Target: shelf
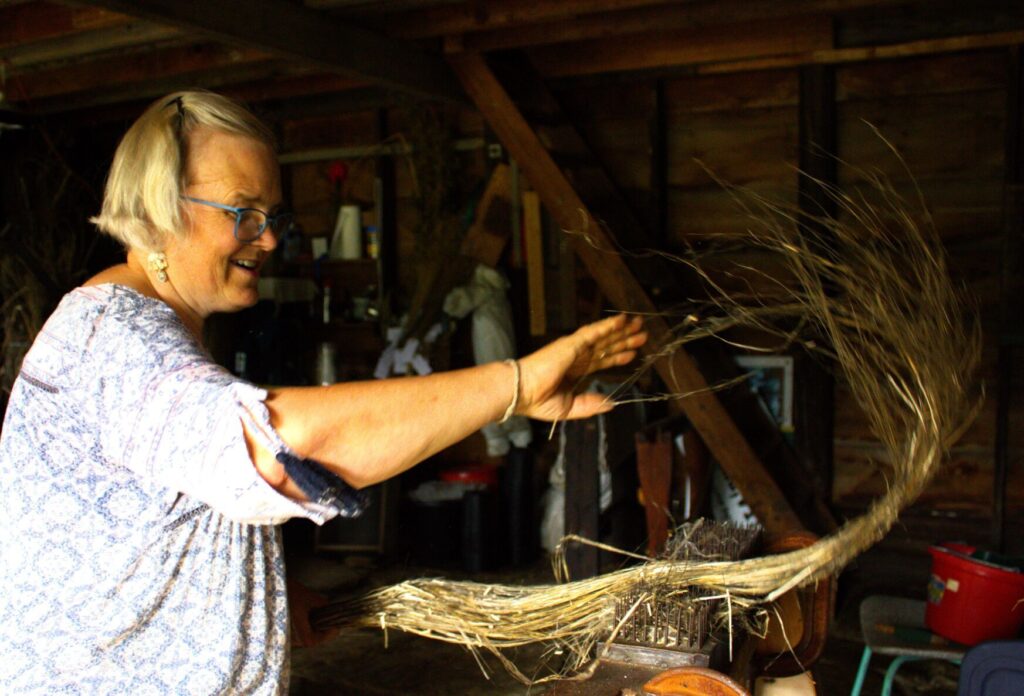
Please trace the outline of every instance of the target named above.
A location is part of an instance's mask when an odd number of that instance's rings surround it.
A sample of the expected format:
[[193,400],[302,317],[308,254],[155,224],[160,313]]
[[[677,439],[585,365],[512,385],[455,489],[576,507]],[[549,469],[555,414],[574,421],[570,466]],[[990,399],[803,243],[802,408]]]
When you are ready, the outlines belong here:
[[384,339],[380,334],[380,325],[375,322],[357,322],[333,320],[328,324],[310,322],[305,329],[306,333],[313,342],[329,341],[336,344],[339,354],[370,354],[376,357],[383,351],[386,346]]
[[379,281],[378,260],[370,258],[352,260],[324,259],[315,263],[311,261],[283,263],[276,268],[272,276],[287,278],[308,278],[319,282],[328,281],[332,287],[345,289],[351,291],[359,291],[371,285],[378,285]]

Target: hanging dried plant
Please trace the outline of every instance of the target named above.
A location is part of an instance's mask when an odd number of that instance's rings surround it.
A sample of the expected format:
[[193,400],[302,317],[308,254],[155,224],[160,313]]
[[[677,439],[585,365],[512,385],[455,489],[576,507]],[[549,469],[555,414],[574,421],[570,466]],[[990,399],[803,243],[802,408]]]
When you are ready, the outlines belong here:
[[915,499],[942,464],[946,452],[972,422],[981,404],[972,382],[980,352],[980,327],[972,307],[950,280],[942,249],[922,200],[912,206],[879,174],[860,172],[876,197],[847,193],[819,182],[841,210],[839,218],[806,219],[799,211],[725,184],[748,215],[747,243],[781,257],[795,283],[778,283],[776,278],[765,278],[779,288],[769,303],[755,294],[728,294],[702,267],[699,255],[675,258],[698,271],[715,294],[709,303],[677,324],[674,340],[662,348],[666,354],[693,340],[718,336],[736,326],[752,326],[832,356],[889,455],[889,491],[863,515],[809,547],[783,554],[737,561],[649,560],[635,567],[570,583],[527,587],[427,579],[412,580],[325,608],[316,618],[318,626],[357,626],[396,629],[493,653],[525,684],[546,679],[529,679],[500,652],[526,643],[543,642],[569,658],[547,679],[585,673],[596,647],[616,636],[615,607],[623,598],[702,589],[724,598],[720,608],[728,618],[760,611],[786,592],[835,573],[889,531],[901,509]]
[[467,229],[462,213],[466,200],[462,163],[455,147],[455,126],[450,111],[438,105],[418,105],[408,109],[410,119],[408,136],[411,167],[414,173],[414,203],[418,217],[413,230],[416,280],[409,303],[408,321],[404,330],[408,336],[421,337],[436,320],[445,296],[454,287],[464,281],[471,267],[461,261],[460,248]]
[[4,193],[9,218],[0,231],[0,245],[5,251],[0,257],[0,300],[3,314],[2,335],[3,359],[0,386],[4,405],[25,353],[47,317],[65,293],[83,280],[99,236],[86,220],[88,211],[95,210],[99,198],[89,183],[81,178],[64,160],[48,133],[40,130],[33,134],[21,156],[10,161],[10,187]]

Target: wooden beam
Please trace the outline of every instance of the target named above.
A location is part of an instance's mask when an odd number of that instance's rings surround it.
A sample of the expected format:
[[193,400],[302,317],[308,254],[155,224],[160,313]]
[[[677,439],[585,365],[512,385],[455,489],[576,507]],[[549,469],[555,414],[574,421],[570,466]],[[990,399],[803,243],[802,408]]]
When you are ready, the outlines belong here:
[[114,85],[121,87],[135,83],[140,85],[170,78],[187,79],[188,75],[210,70],[268,61],[271,55],[254,47],[244,49],[211,44],[206,45],[178,46],[162,50],[153,50],[128,56],[123,55],[97,60],[76,62],[69,65],[47,70],[39,70],[12,78],[8,86],[8,99],[12,101],[32,101],[52,97],[96,90],[102,92],[104,88]]
[[129,23],[131,19],[124,15],[93,7],[70,7],[44,2],[35,2],[0,8],[0,50],[10,46],[66,37],[70,34],[119,26]]
[[176,90],[200,87],[228,92],[231,86],[240,82],[248,83],[265,77],[269,73],[283,71],[279,61],[269,61],[265,60],[215,66],[185,74],[173,74],[157,79],[120,83],[115,81],[109,89],[100,88],[25,102],[33,113],[50,114],[75,111],[123,103],[142,103]]
[[[333,117],[342,114],[376,109],[393,102],[394,94],[381,87],[367,86],[326,94],[309,94],[278,100],[263,107],[260,113],[270,120],[293,120],[323,116]],[[224,92],[232,93],[228,87]]]
[[850,13],[837,22],[836,47],[877,46],[904,43],[917,40],[990,33],[1024,28],[1024,3],[1005,0],[974,0],[967,2],[960,0],[929,0],[925,2],[910,2],[889,12],[860,12]]
[[[466,33],[467,50],[495,50],[649,31],[654,28],[706,27],[715,24],[774,19],[805,14],[832,14],[874,7],[906,4],[907,0],[716,0],[712,2],[679,2],[675,0],[561,0],[554,2],[543,0],[484,0],[479,2],[450,4],[412,11],[389,18],[390,35],[406,38],[425,38]],[[322,5],[329,4],[329,0],[313,0],[311,4]]]
[[338,23],[325,14],[305,9],[285,0],[262,0],[258,2],[230,2],[226,0],[89,0],[91,4],[211,36],[219,40],[247,47],[255,46],[289,58],[335,70],[351,77],[366,79],[386,87],[421,97],[464,103],[464,96],[441,57],[416,50],[408,45],[368,31]]
[[[651,206],[647,200],[631,202],[623,191],[607,174],[607,168],[595,155],[594,149],[578,129],[571,126],[564,107],[548,89],[540,75],[522,60],[507,64],[500,80],[524,111],[531,113],[538,123],[535,133],[546,144],[546,148],[562,171],[572,170],[570,177],[578,187],[585,187],[591,215],[607,228],[627,231],[628,235],[616,239],[625,249],[641,252],[628,259],[628,266],[634,277],[639,278],[649,293],[664,297],[663,291],[677,286],[678,269],[669,268],[662,259],[650,256],[644,251],[658,247],[655,234],[650,234],[651,220],[649,216],[641,218],[636,209],[647,211]],[[647,105],[634,104],[633,109],[646,109]]]
[[[645,315],[650,338],[645,354],[654,357],[670,337],[669,327],[616,251],[617,247],[597,222],[478,53],[463,53],[448,57],[466,91],[505,146],[520,165],[555,221],[572,236],[575,251],[604,294],[617,309]],[[770,534],[801,529],[801,524],[776,483],[767,473],[756,455],[713,393],[691,357],[682,349],[656,358],[655,367],[672,392],[690,395],[673,403],[683,410]]]
[[497,267],[509,239],[510,228],[509,221],[512,206],[511,197],[511,177],[510,166],[500,162],[493,170],[487,185],[476,206],[474,220],[465,234],[460,249],[461,254],[493,268]]
[[234,84],[221,91],[235,98],[250,103],[255,103],[276,100],[289,100],[297,98],[306,98],[368,87],[368,82],[339,76],[335,74],[318,72],[312,73],[300,73],[276,76],[270,79],[264,78],[252,83]]
[[744,59],[698,66],[697,74],[714,74],[790,68],[813,64],[841,64],[903,58],[936,54],[1009,47],[1024,43],[1024,30],[1011,31],[924,40],[879,46],[815,50],[759,59]]
[[35,42],[16,45],[6,48],[3,52],[9,75],[17,74],[49,64],[103,54],[111,54],[121,49],[157,44],[174,40],[182,34],[175,28],[144,21],[134,21],[123,25],[64,36]]
[[[814,14],[827,15],[845,11],[904,3],[905,0],[781,0],[719,0],[712,2],[673,3],[577,17],[571,21],[535,23],[522,26],[474,31],[461,38],[464,50],[483,52],[625,36],[670,30],[699,29],[703,31],[712,26],[745,22],[759,22]],[[427,31],[427,26],[420,25],[418,31]]]
[[1000,321],[1000,337],[997,360],[996,413],[996,428],[993,457],[994,463],[992,498],[992,545],[996,551],[1005,552],[1007,548],[1005,532],[1006,522],[1007,481],[1010,458],[1010,444],[1014,359],[1021,349],[1020,317],[1021,313],[1020,287],[1024,261],[1024,47],[1017,45],[1007,52],[1007,122],[1005,140],[1005,186],[1003,212],[1003,229],[1004,239],[1001,274]]
[[832,48],[832,29],[830,20],[822,15],[761,22],[717,26],[710,29],[690,29],[662,31],[630,36],[628,41],[621,38],[594,40],[535,49],[529,52],[532,61],[545,76],[559,77],[662,68],[763,57],[774,57],[808,53]]

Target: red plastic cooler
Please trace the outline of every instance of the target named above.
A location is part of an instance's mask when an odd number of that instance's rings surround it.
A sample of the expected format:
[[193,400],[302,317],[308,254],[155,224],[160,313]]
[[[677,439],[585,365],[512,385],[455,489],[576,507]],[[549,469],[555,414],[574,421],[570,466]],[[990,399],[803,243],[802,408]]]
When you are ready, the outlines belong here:
[[973,645],[988,640],[1014,638],[1024,624],[1024,573],[971,557],[976,548],[954,542],[930,547],[929,551],[932,557],[932,572],[928,590],[926,624],[933,632],[965,645]]

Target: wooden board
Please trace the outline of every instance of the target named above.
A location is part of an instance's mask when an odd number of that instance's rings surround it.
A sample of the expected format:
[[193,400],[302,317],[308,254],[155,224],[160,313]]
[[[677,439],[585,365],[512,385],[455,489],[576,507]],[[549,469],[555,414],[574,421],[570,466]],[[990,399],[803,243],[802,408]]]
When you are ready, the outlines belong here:
[[669,113],[673,116],[692,113],[729,112],[785,107],[796,108],[799,95],[798,72],[792,69],[782,69],[748,73],[740,73],[710,76],[698,75],[675,77],[666,81],[666,100]]
[[732,184],[743,185],[761,181],[783,181],[792,186],[795,182],[795,166],[798,161],[798,139],[796,109],[781,108],[738,112],[726,114],[701,114],[669,121],[668,144],[670,152],[668,163],[668,183],[674,187],[712,186],[713,181],[701,166],[700,161],[719,177]]
[[[971,510],[983,513],[991,510],[993,461],[991,448],[959,447],[953,449],[949,458],[915,504],[947,510]],[[869,441],[852,441],[837,439],[834,445],[836,463],[833,492],[833,503],[842,506],[854,505],[863,506],[885,494],[886,488],[885,480],[891,477],[891,469],[879,463],[884,457],[884,453],[877,443]],[[1024,477],[1009,478],[1006,491],[1008,504],[1024,505]],[[1018,450],[1010,454],[1010,468],[1024,466],[1024,451]]]
[[529,322],[531,336],[542,336],[547,333],[545,284],[544,273],[544,253],[540,199],[535,191],[527,191],[522,194],[523,230],[528,286]]
[[991,90],[1003,90],[1006,80],[1006,53],[1000,49],[975,52],[908,58],[897,61],[869,62],[840,66],[836,70],[836,98],[838,102],[885,99],[891,97],[904,98],[915,95],[959,94]]
[[[908,179],[908,173],[882,140],[874,136],[866,122],[873,125],[901,154],[914,177],[921,179],[944,177],[966,180],[980,176],[989,180],[1002,178],[1003,156],[1002,140],[1005,129],[1005,95],[995,90],[974,93],[927,95],[871,101],[848,102],[839,106],[839,140],[843,159],[856,165],[876,167],[898,181]],[[841,167],[840,184],[856,181]]]

